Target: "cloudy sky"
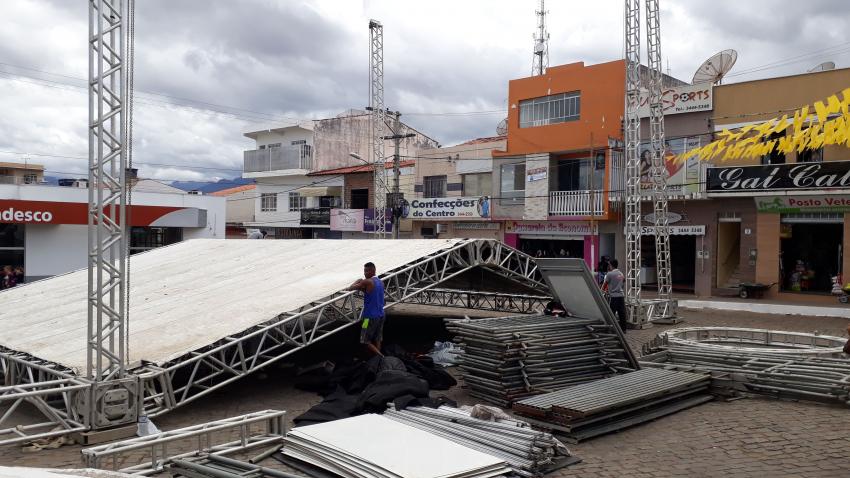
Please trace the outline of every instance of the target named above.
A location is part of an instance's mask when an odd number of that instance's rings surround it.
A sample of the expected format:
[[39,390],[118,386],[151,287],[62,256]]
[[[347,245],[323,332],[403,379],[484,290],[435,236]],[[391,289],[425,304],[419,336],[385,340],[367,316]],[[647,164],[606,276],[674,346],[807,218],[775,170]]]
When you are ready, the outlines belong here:
[[[506,109],[507,80],[529,75],[537,0],[139,0],[137,8],[136,35],[136,85],[134,157],[143,176],[169,180],[212,179],[239,176],[243,150],[253,146],[241,133],[260,127],[332,116],[348,108],[361,108],[368,104],[368,18],[378,18],[384,25],[386,106],[403,112],[403,120],[446,145],[493,134]],[[0,5],[0,161],[27,161],[45,164],[50,175],[85,174],[87,148],[86,71],[87,0],[1,0]],[[802,72],[828,59],[841,68],[850,66],[850,6],[845,0],[711,0],[662,0],[662,53],[672,75],[689,81],[700,62],[716,51],[734,47],[740,54],[728,82]],[[581,61],[590,64],[623,57],[622,2],[611,0],[588,2],[549,0],[550,65]]]

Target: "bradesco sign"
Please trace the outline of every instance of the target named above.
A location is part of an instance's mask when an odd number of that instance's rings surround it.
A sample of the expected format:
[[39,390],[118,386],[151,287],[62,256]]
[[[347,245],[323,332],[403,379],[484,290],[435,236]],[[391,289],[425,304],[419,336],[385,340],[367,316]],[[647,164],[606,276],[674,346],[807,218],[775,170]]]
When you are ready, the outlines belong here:
[[15,223],[50,223],[53,219],[53,215],[50,211],[30,210],[19,210],[12,207],[7,208],[7,209],[0,211],[0,222]]
[[464,197],[442,198],[412,199],[405,207],[403,217],[415,220],[455,220],[486,219],[490,218],[490,199],[487,195],[482,197]]

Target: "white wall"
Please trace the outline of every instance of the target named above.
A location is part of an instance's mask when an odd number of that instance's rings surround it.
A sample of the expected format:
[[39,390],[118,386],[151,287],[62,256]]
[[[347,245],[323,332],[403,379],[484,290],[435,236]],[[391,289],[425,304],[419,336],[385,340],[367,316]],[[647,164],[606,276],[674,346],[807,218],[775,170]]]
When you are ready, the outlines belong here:
[[[253,192],[255,197],[254,201],[255,225],[259,227],[300,227],[300,211],[289,212],[289,192],[298,192],[298,188],[309,186],[322,187],[343,186],[343,176],[329,177],[325,176],[311,177],[300,175],[298,176],[280,176],[257,179],[257,187]],[[261,211],[261,195],[270,193],[277,194],[277,210],[272,212]],[[318,207],[318,198],[307,198],[307,207]]]
[[241,223],[254,221],[255,215],[255,197],[259,194],[255,188],[250,190],[242,191],[226,196],[227,201],[226,206],[226,219],[228,223]]
[[281,143],[281,147],[291,147],[291,141],[306,140],[306,144],[313,145],[313,132],[304,128],[296,127],[291,128],[277,129],[272,131],[260,132],[254,134],[256,143],[256,148],[270,144]]
[[87,267],[88,232],[87,225],[26,224],[25,229],[25,274],[28,280],[37,279],[60,274]]

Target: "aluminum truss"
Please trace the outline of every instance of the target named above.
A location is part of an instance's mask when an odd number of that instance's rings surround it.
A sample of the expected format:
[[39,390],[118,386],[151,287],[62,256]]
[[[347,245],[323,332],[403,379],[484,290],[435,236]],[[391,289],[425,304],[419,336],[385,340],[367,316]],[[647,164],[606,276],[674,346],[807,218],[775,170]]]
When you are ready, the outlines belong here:
[[[219,456],[244,452],[250,449],[262,447],[281,448],[286,431],[285,424],[285,411],[265,410],[244,415],[224,419],[151,435],[83,449],[82,453],[87,467],[111,470],[145,476],[161,473],[166,466],[175,460],[202,455],[212,455]],[[177,447],[182,443],[196,445],[195,450],[174,455],[169,455],[168,446]],[[138,453],[147,451],[146,461],[138,464]],[[137,464],[126,466],[129,458],[128,454],[132,454]],[[225,441],[232,440],[234,430],[238,431],[239,440],[234,441]],[[222,439],[223,443],[214,443],[214,437]]]
[[667,179],[664,154],[665,150],[665,130],[662,97],[662,62],[660,48],[660,23],[659,0],[646,0],[647,28],[648,79],[650,119],[651,173],[653,188],[654,225],[658,296],[659,301],[648,320],[669,318],[673,315],[671,307],[672,291],[668,218]]
[[505,312],[513,314],[528,314],[540,312],[553,297],[545,296],[476,291],[472,291],[449,289],[439,289],[435,288],[425,290],[413,297],[409,303],[445,307],[472,309]]
[[374,237],[378,239],[386,238],[386,215],[388,187],[384,151],[384,140],[386,124],[386,113],[384,105],[383,58],[383,27],[381,23],[375,20],[370,20],[369,24],[370,36],[370,100],[372,135],[372,156],[374,183]]
[[126,182],[127,72],[126,52],[127,30],[127,0],[89,0],[89,209],[88,232],[89,243],[88,270],[88,340],[87,377],[95,381],[106,381],[123,377],[125,373],[125,338],[126,236],[125,231],[126,209]]
[[[157,416],[198,399],[247,375],[274,363],[301,349],[357,323],[362,307],[362,300],[355,292],[340,291],[281,315],[274,319],[223,339],[160,366],[148,364],[130,371],[125,381],[111,381],[126,386],[126,381],[138,385],[142,409],[146,415]],[[416,302],[416,297],[470,270],[480,267],[520,284],[542,296],[550,294],[535,263],[532,258],[497,241],[480,239],[472,239],[459,242],[443,250],[382,274],[380,278],[384,282],[388,308],[400,303]],[[4,370],[8,385],[26,384],[52,380],[76,378],[75,371],[14,351],[0,349],[0,370]],[[137,395],[129,393],[132,400],[136,400]],[[103,394],[88,392],[99,398]]]
[[640,0],[626,0],[625,8],[626,75],[624,128],[625,134],[626,192],[625,196],[626,222],[625,226],[626,250],[626,304],[630,321],[639,325],[647,321],[641,301],[641,282],[640,278],[641,264],[641,200],[639,147],[640,141],[640,119],[638,113],[641,81],[640,72]]
[[[0,443],[13,444],[31,442],[35,440],[54,437],[87,430],[88,426],[83,423],[83,419],[75,413],[75,407],[77,394],[89,392],[90,384],[81,380],[66,378],[0,387]],[[23,404],[27,404],[35,408],[36,414],[30,415]],[[29,423],[21,424],[22,418],[29,418]]]

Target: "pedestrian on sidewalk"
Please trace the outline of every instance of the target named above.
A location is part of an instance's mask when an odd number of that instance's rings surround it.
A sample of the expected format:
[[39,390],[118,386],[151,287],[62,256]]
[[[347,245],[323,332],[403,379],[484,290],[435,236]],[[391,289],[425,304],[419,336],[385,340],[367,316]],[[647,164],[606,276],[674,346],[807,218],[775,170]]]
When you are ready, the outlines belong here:
[[613,313],[617,316],[621,328],[625,333],[627,329],[627,321],[626,314],[625,299],[623,290],[625,278],[623,273],[618,268],[618,263],[617,259],[611,259],[609,265],[609,270],[603,280],[603,288],[607,288],[609,299],[609,305]]
[[380,279],[376,277],[376,268],[372,262],[367,262],[364,266],[364,279],[358,279],[347,289],[352,291],[356,290],[364,293],[364,303],[362,317],[360,341],[373,355],[382,356],[381,350],[383,335],[385,298],[384,297],[384,286]]

